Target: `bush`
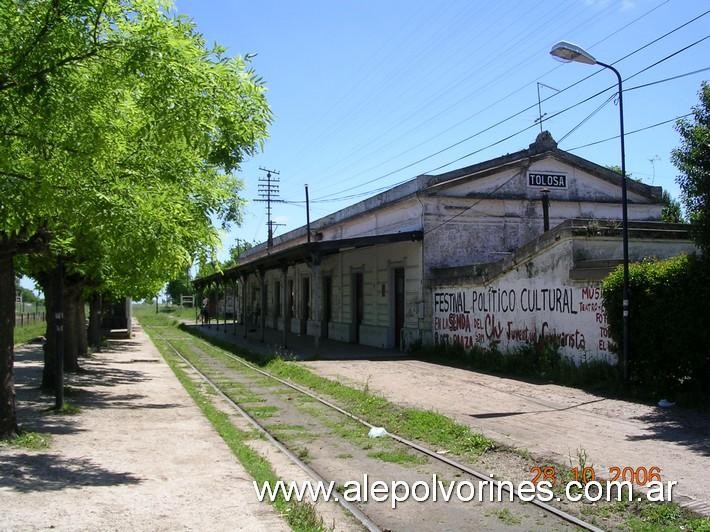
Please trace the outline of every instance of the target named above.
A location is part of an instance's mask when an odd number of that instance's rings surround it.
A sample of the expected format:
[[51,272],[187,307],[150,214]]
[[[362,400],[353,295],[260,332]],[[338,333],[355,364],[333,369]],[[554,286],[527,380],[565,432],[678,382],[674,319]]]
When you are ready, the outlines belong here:
[[579,364],[560,354],[558,345],[548,339],[542,339],[537,342],[523,345],[504,353],[495,347],[487,348],[476,346],[466,351],[461,344],[421,346],[413,352],[423,358],[459,365],[468,368],[507,376],[528,378],[566,385],[597,390],[617,391],[618,376],[616,367],[610,365],[604,361],[583,361]]
[[[686,403],[701,404],[702,399],[709,397],[707,384],[710,378],[710,265],[707,259],[692,255],[657,261],[646,261],[630,265],[629,276],[630,302],[630,342],[629,377],[632,385],[647,392],[653,398],[672,398]],[[618,345],[622,346],[622,304],[623,270],[620,265],[603,283],[604,302],[611,336]]]

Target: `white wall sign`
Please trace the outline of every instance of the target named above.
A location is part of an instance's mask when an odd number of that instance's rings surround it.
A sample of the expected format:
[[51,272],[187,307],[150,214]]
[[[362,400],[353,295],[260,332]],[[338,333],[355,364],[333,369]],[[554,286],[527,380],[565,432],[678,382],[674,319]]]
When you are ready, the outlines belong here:
[[527,343],[533,343],[542,337],[554,338],[558,343],[562,352],[579,362],[585,359],[600,359],[615,362],[614,345],[609,337],[606,316],[602,303],[601,289],[598,284],[585,287],[567,285],[563,283],[555,284],[535,279],[520,279],[489,286],[440,288],[433,292],[433,327],[434,341],[441,344],[460,343],[467,349],[477,345],[483,347],[494,345],[505,351]]

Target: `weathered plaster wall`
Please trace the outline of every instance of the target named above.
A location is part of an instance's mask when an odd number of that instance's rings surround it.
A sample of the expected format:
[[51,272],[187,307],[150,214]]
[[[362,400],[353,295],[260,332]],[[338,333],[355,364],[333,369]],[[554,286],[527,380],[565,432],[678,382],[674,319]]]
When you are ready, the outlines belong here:
[[[536,340],[543,336],[556,338],[563,353],[578,362],[585,360],[603,360],[616,363],[615,348],[608,335],[606,316],[603,307],[599,280],[570,279],[570,271],[582,261],[616,258],[621,255],[621,238],[591,237],[587,238],[567,236],[559,239],[486,283],[466,280],[442,283],[432,288],[432,334],[434,343],[462,343],[465,347],[498,345],[504,351]],[[686,240],[638,240],[630,241],[630,260],[638,260],[649,257],[661,258],[694,251],[694,246]]]
[[[421,267],[421,242],[401,242],[397,243],[348,250],[323,258],[319,267],[320,272],[312,265],[302,263],[288,267],[286,283],[293,282],[293,303],[289,330],[295,334],[321,335],[323,304],[322,284],[324,277],[330,277],[332,285],[331,319],[328,325],[328,337],[335,340],[350,342],[355,340],[353,305],[353,275],[359,272],[363,274],[364,301],[364,318],[359,331],[360,343],[378,347],[392,347],[395,343],[393,287],[395,268],[403,268],[405,275],[405,338],[409,342],[419,338],[421,316],[423,309]],[[268,270],[265,274],[267,297],[266,326],[282,330],[286,301],[276,296],[276,283],[284,283],[282,270]],[[260,285],[256,275],[249,275],[247,281],[247,304],[246,315],[258,327],[254,317],[260,304]],[[304,293],[304,279],[308,279],[309,294]],[[309,303],[307,311],[303,306],[304,297]],[[277,312],[277,302],[281,306]]]
[[[427,277],[432,268],[458,266],[496,261],[543,233],[542,186],[529,186],[528,175],[531,171],[566,175],[566,186],[562,188],[547,188],[550,203],[549,212],[551,229],[567,219],[580,218],[607,220],[621,218],[621,192],[618,186],[558,160],[552,156],[528,165],[520,164],[471,181],[464,180],[436,188],[424,200],[425,264]],[[628,212],[630,220],[660,220],[662,205],[630,190]]]

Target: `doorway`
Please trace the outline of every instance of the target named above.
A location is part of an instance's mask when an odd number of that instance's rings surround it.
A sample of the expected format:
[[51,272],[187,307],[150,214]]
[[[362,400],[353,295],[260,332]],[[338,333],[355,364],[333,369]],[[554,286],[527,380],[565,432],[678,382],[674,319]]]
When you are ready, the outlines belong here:
[[364,315],[364,280],[362,272],[353,273],[352,280],[352,286],[353,306],[352,311],[353,319],[352,323],[353,325],[352,337],[354,343],[360,343],[360,327],[363,321]]
[[329,330],[328,332],[329,323],[332,318],[332,276],[323,276],[323,303],[321,327],[321,337],[325,339],[329,338]]
[[302,277],[301,296],[301,310],[300,335],[307,335],[307,324],[310,317],[310,277]]
[[394,344],[397,349],[401,349],[402,345],[401,331],[404,327],[405,315],[405,273],[404,268],[394,268],[394,288],[393,292],[394,302]]

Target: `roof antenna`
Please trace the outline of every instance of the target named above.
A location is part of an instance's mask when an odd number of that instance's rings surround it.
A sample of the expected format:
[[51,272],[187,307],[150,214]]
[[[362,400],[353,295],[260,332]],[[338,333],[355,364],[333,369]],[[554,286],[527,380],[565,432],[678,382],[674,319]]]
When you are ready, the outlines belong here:
[[538,117],[535,121],[535,123],[539,123],[540,127],[540,132],[543,133],[543,124],[542,126],[543,119],[548,113],[542,113],[541,104],[541,97],[540,88],[541,86],[552,90],[556,92],[560,92],[559,90],[543,83],[537,82],[538,109]]
[[659,156],[657,154],[653,157],[649,159],[648,159],[652,166],[652,179],[651,184],[655,184],[655,162],[661,160]]

